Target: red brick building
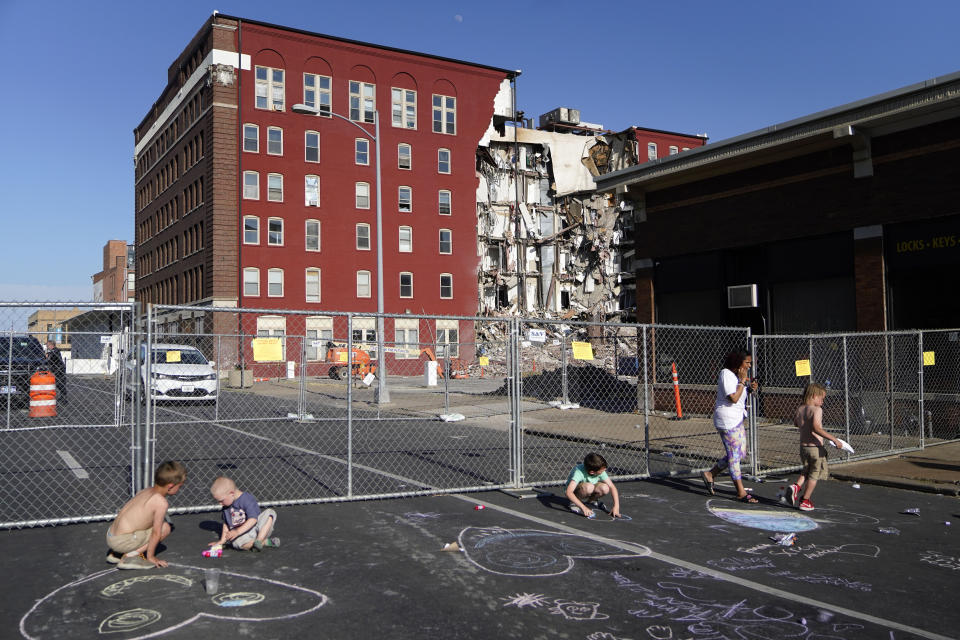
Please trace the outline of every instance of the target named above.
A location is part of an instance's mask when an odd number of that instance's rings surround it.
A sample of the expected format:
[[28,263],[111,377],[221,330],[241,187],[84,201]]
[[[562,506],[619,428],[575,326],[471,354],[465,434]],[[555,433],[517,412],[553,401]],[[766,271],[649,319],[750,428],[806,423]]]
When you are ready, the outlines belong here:
[[[137,300],[148,303],[317,311],[317,315],[293,328],[283,317],[262,313],[248,323],[226,315],[174,314],[167,319],[175,330],[305,336],[317,339],[346,339],[323,311],[377,311],[376,235],[382,231],[384,312],[398,314],[475,315],[477,295],[475,151],[494,114],[494,101],[517,75],[503,69],[338,38],[214,13],[169,68],[166,88],[135,131]],[[388,319],[384,339],[405,342],[435,336],[460,341],[468,327],[442,327]],[[380,115],[382,229],[376,229],[374,110]],[[306,104],[320,116],[293,112],[294,104]],[[371,340],[372,323],[358,337]]]
[[694,135],[648,128],[632,127],[631,131],[637,143],[638,159],[639,164],[666,156],[675,155],[682,151],[686,151],[703,146],[707,143],[708,138],[706,134],[700,134]]
[[134,255],[134,247],[121,240],[111,240],[103,247],[103,270],[93,276],[94,296],[94,302],[129,302],[133,300],[135,292]]

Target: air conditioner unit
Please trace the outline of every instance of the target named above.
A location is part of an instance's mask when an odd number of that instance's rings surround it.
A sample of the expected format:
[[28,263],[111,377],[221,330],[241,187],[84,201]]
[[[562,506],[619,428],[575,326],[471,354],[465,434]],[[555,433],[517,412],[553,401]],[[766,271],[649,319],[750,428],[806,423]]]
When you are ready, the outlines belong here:
[[728,298],[728,308],[732,309],[741,308],[756,308],[758,305],[758,286],[754,284],[743,285],[727,286]]
[[540,116],[540,126],[545,127],[556,123],[560,124],[575,125],[580,124],[580,110],[561,107]]

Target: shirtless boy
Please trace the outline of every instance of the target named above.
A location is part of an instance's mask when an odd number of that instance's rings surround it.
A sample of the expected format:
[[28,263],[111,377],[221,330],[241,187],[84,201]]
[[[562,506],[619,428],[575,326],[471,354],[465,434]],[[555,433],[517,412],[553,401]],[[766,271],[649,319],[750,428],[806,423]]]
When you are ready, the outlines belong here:
[[168,507],[167,497],[177,493],[186,481],[186,469],[182,463],[167,460],[156,469],[154,486],[140,491],[122,507],[105,535],[110,551],[107,556],[107,562],[117,565],[117,569],[148,569],[167,566],[167,562],[155,557],[156,548],[173,530],[165,518]]

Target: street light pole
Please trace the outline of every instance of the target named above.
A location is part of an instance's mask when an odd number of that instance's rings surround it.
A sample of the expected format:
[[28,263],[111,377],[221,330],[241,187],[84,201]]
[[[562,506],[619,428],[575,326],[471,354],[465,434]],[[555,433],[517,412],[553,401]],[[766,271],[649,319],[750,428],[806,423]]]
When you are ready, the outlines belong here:
[[[389,391],[386,382],[386,375],[384,341],[384,316],[382,221],[381,174],[380,132],[380,123],[379,112],[375,108],[373,112],[374,120],[374,132],[371,136],[375,142],[376,221],[377,295],[377,377],[378,382],[376,400],[378,404],[390,403]],[[291,108],[294,113],[322,116],[318,109],[303,104],[294,104]],[[332,111],[324,114],[343,120],[363,131],[365,135],[370,136],[370,132],[356,122]]]

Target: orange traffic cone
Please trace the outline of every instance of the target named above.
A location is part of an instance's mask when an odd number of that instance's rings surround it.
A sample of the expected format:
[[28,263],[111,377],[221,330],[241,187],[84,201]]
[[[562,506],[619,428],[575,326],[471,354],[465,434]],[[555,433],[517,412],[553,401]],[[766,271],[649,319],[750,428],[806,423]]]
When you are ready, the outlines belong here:
[[56,417],[56,383],[55,376],[49,371],[36,371],[30,379],[30,404],[29,417]]

